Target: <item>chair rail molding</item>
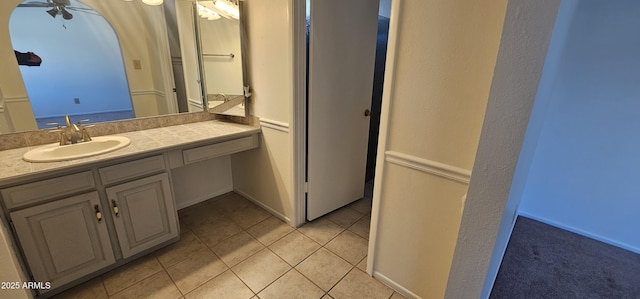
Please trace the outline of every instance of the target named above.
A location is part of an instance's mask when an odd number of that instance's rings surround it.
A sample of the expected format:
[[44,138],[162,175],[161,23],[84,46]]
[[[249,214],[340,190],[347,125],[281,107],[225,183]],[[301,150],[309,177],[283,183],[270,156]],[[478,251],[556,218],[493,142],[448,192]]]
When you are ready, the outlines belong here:
[[385,161],[390,163],[409,168],[419,171],[435,175],[444,178],[466,184],[469,184],[471,174],[470,170],[435,161],[430,160],[395,151],[385,151]]

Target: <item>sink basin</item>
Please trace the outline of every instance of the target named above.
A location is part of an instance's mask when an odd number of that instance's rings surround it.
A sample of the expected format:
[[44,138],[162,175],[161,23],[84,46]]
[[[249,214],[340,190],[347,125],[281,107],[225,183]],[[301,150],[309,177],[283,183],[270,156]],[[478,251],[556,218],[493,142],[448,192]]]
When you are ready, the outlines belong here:
[[100,136],[98,137],[93,137],[91,141],[84,142],[68,145],[59,145],[59,143],[45,145],[31,150],[23,155],[23,160],[30,162],[50,162],[70,160],[89,157],[114,151],[125,147],[130,144],[130,138],[119,136]]

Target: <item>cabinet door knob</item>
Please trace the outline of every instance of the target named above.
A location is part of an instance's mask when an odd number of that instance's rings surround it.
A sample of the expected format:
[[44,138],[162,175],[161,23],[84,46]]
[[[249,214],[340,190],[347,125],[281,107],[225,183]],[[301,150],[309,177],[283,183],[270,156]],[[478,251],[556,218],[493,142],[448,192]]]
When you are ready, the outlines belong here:
[[112,199],[111,201],[113,206],[113,212],[116,217],[120,216],[119,215],[119,209],[115,200]]
[[367,117],[371,115],[371,113],[370,109],[365,109],[364,113],[364,117],[365,116]]
[[102,214],[100,210],[99,205],[95,204],[97,205],[94,205],[95,213],[98,222],[99,224],[102,220]]

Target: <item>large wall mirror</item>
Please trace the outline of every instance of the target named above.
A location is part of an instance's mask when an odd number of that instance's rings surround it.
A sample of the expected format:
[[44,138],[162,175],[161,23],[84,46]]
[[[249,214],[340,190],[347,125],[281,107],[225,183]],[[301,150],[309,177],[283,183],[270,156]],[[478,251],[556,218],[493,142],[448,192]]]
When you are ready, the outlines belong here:
[[[95,122],[187,112],[209,111],[245,116],[245,101],[242,76],[243,64],[239,16],[224,15],[218,24],[225,24],[220,28],[214,26],[214,20],[202,18],[197,8],[210,6],[215,12],[215,2],[209,1],[165,0],[163,5],[156,6],[143,4],[140,0],[126,1],[80,0],[2,0],[0,4],[0,62],[3,66],[0,79],[0,133],[17,132],[42,128],[46,122],[53,122],[67,114],[74,119],[88,118]],[[23,59],[32,51],[42,59],[39,66],[17,62],[20,55]],[[238,1],[219,0],[233,8],[239,8]],[[220,52],[234,57],[209,56]],[[239,73],[239,80],[231,79],[234,72]],[[237,25],[233,31],[226,28],[234,26],[234,21]]]
[[200,67],[203,83],[203,93],[210,111],[240,116],[245,116],[245,98],[247,88],[244,80],[243,61],[244,53],[243,44],[244,30],[240,18],[241,3],[237,0],[231,1],[215,0],[196,0],[195,7],[198,16],[195,22],[199,47]]

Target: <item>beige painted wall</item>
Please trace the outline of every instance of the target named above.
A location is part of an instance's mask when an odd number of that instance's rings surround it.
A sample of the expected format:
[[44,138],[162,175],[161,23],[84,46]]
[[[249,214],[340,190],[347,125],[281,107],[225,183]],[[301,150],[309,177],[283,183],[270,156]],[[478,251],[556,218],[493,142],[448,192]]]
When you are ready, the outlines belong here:
[[257,202],[290,223],[294,219],[293,210],[293,157],[292,153],[293,141],[289,128],[291,123],[293,96],[293,53],[291,14],[291,0],[263,0],[261,1],[245,1],[249,70],[249,81],[253,95],[249,105],[251,114],[260,118],[262,123],[269,123],[263,129],[261,144],[259,149],[233,155],[232,162],[234,189]]
[[[444,296],[461,220],[462,198],[467,190],[467,184],[428,172],[436,165],[468,174],[473,165],[490,88],[502,29],[507,0],[486,2],[401,0],[400,11],[392,14],[398,21],[398,29],[394,78],[386,77],[393,85],[386,87],[383,102],[389,100],[387,124],[386,143],[383,138],[378,151],[378,165],[374,195],[374,213],[379,215],[375,243],[375,257],[372,267],[375,276],[411,297],[440,298]],[[404,166],[389,162],[390,154],[407,156],[408,161]]]
[[[0,270],[0,282],[18,282],[20,283],[28,281],[19,264],[14,250],[13,243],[9,236],[10,234],[2,222],[0,222]],[[18,299],[23,298],[32,298],[31,293],[26,289],[19,288],[17,289],[4,289],[0,290],[0,297],[7,298],[14,298]]]
[[171,177],[173,189],[175,196],[176,209],[181,209],[226,193],[233,190],[232,175],[230,157],[229,155],[219,157],[198,162],[171,169]]

